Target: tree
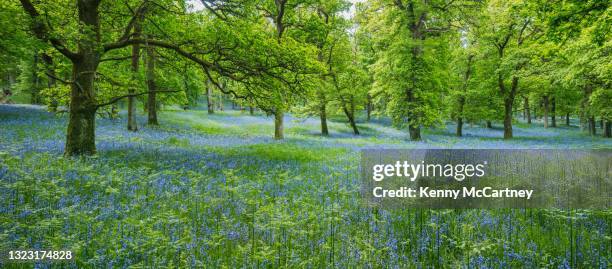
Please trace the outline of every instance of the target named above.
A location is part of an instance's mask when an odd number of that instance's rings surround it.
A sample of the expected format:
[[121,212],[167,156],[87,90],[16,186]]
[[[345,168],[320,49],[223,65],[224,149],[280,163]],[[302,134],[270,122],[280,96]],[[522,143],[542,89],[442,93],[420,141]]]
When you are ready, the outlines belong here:
[[376,1],[370,8],[377,11],[372,12],[370,28],[375,28],[379,30],[378,44],[381,48],[376,62],[373,66],[375,82],[374,86],[382,89],[391,97],[387,105],[387,112],[397,126],[408,127],[411,140],[421,140],[421,126],[430,126],[440,121],[442,114],[441,100],[443,92],[447,90],[448,74],[445,70],[448,63],[448,47],[445,33],[454,28],[453,22],[457,20],[458,14],[463,8],[468,9],[478,4],[470,1],[411,1],[398,0],[394,1]]
[[[136,118],[136,96],[129,96],[128,98],[127,129],[130,131],[137,131],[138,129]],[[140,44],[132,44],[131,69],[133,76],[133,81],[139,81],[140,51]],[[133,32],[133,36],[136,38],[140,38],[142,33],[142,22],[144,18],[144,14],[146,10],[144,10],[136,16],[134,21]],[[134,94],[135,92],[131,86],[128,94]]]
[[[291,106],[294,101],[295,93],[300,92],[299,88],[304,89],[305,85],[300,82],[306,79],[303,75],[310,72],[310,62],[312,62],[314,51],[312,47],[301,45],[297,40],[296,36],[300,36],[299,29],[295,29],[297,33],[288,32],[293,25],[297,25],[299,18],[297,13],[301,8],[305,8],[310,4],[306,1],[300,0],[276,0],[271,4],[268,0],[257,8],[262,11],[263,16],[269,19],[273,24],[275,31],[275,36],[278,47],[278,51],[282,53],[302,51],[300,52],[307,57],[291,63],[296,66],[302,65],[293,71],[295,76],[294,83],[289,84],[280,82],[275,80],[269,85],[273,86],[268,91],[266,103],[268,105],[262,106],[260,101],[258,107],[265,111],[274,115],[274,122],[275,128],[274,139],[284,139],[283,127],[284,123],[284,114]],[[311,73],[318,73],[316,70]],[[278,76],[286,76],[286,74],[280,75]]]
[[365,105],[370,83],[366,70],[364,69],[358,56],[358,49],[351,41],[348,35],[345,31],[343,35],[338,34],[338,38],[333,44],[328,56],[329,74],[333,88],[330,95],[346,117],[355,135],[360,134],[356,121],[357,121],[355,111],[360,110]]
[[602,101],[610,96],[611,79],[609,66],[610,58],[610,34],[612,30],[612,4],[608,1],[588,1],[566,0],[553,3],[541,0],[540,4],[542,11],[539,16],[547,22],[548,27],[547,36],[549,40],[563,45],[560,50],[560,58],[565,65],[557,73],[558,81],[567,89],[579,89],[583,94],[580,104],[581,126],[587,121],[589,133],[594,136],[596,132],[595,116],[600,116],[604,126],[604,137],[610,137],[610,128],[609,103]]
[[[316,14],[311,15],[310,20],[308,20],[308,28],[304,29],[308,35],[306,39],[317,47],[317,60],[326,67],[327,73],[321,74],[319,85],[315,87],[314,105],[321,122],[321,134],[324,136],[330,135],[327,124],[327,107],[330,100],[330,96],[334,90],[334,83],[330,80],[330,76],[335,78],[332,74],[332,67],[333,53],[337,48],[336,43],[341,36],[346,34],[348,23],[339,15],[348,9],[349,3],[345,1],[324,1],[316,4]],[[353,127],[354,121],[351,120]]]
[[484,22],[479,30],[480,42],[493,45],[493,49],[487,52],[497,57],[497,68],[496,72],[498,92],[503,99],[504,105],[504,114],[503,118],[504,130],[504,139],[511,139],[513,135],[512,125],[514,104],[516,96],[519,95],[519,81],[524,75],[524,71],[529,63],[532,51],[531,45],[541,36],[543,31],[532,13],[533,8],[526,2],[521,0],[509,1],[500,1],[494,0],[489,2],[484,17]]
[[[275,51],[273,56],[266,36],[260,31],[251,32],[249,28],[252,21],[240,23],[233,23],[238,19],[226,20],[217,18],[210,13],[202,14],[185,14],[184,4],[169,1],[145,1],[135,5],[130,1],[126,1],[124,6],[98,0],[79,0],[75,3],[60,1],[34,5],[30,0],[20,0],[21,7],[30,18],[32,31],[37,38],[51,46],[69,60],[72,67],[72,79],[62,81],[70,86],[69,118],[65,151],[65,155],[95,154],[95,116],[98,109],[116,102],[127,97],[153,93],[162,91],[127,94],[112,97],[104,101],[99,101],[96,95],[95,79],[101,79],[98,73],[98,68],[105,55],[112,55],[124,48],[138,44],[143,44],[174,51],[179,55],[201,66],[212,83],[218,86],[215,76],[224,77],[251,86],[257,85],[261,88],[275,83],[294,84],[300,79],[289,75],[283,75],[285,71],[293,69],[305,51],[297,49],[292,53],[286,53],[291,49]],[[162,28],[163,24],[157,24],[151,27],[159,27],[167,33],[159,39],[145,38],[132,35],[135,23],[144,11],[153,6],[161,12],[170,12],[175,14],[176,22],[168,24],[169,29]],[[55,22],[61,22],[63,26],[61,32],[51,25]],[[113,14],[125,14],[127,11],[132,17],[114,17]],[[224,93],[232,93],[231,90],[216,87]],[[174,7],[178,4],[178,10],[170,10],[164,6]],[[101,19],[114,21],[112,23],[101,23]],[[101,17],[101,10],[111,13]],[[69,15],[74,10],[78,16],[76,18]],[[123,12],[109,12],[114,9],[123,9]],[[43,17],[38,10],[46,11]],[[147,14],[156,12],[148,9]],[[238,35],[246,38],[234,38]],[[180,23],[180,28],[174,23]],[[288,42],[296,46],[295,42]]]
[[468,91],[470,87],[470,80],[472,79],[473,67],[474,59],[475,55],[469,51],[465,57],[457,57],[461,63],[454,66],[461,66],[459,73],[462,75],[461,79],[455,85],[455,90],[452,91],[452,95],[455,100],[456,98],[456,109],[454,112],[456,120],[456,135],[459,137],[463,136],[463,127],[465,115],[464,111],[465,111],[466,100],[468,95]]
[[[63,36],[52,28],[47,14],[41,15],[38,8],[29,0],[20,0],[23,9],[31,18],[31,29],[36,37],[52,46],[72,63],[72,80],[67,82],[71,86],[70,103],[70,113],[67,134],[65,155],[91,154],[95,153],[95,117],[97,109],[110,103],[97,103],[94,84],[97,74],[97,70],[104,53],[121,47],[109,47],[102,39],[102,34],[112,29],[102,29],[100,22],[100,0],[82,0],[76,1],[76,5],[64,2],[47,3],[43,10],[52,10],[57,11],[67,9],[77,10],[78,18],[73,21],[68,21],[69,26]],[[129,36],[135,20],[144,10],[144,5],[141,5],[128,23],[118,41],[126,40]],[[69,38],[71,30],[77,30],[78,38]],[[57,20],[62,14],[53,14]]]

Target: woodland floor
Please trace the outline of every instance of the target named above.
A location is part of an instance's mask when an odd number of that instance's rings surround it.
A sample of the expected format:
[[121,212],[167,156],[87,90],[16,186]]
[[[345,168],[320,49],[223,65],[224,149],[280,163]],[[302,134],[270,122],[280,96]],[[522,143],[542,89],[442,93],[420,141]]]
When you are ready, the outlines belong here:
[[160,113],[160,127],[144,126],[144,116],[139,117],[139,132],[126,131],[125,119],[97,119],[97,156],[80,158],[62,158],[67,117],[50,114],[40,107],[25,105],[0,105],[0,249],[60,248],[74,250],[77,258],[69,267],[152,267],[311,267],[405,267],[409,264],[457,267],[612,267],[611,225],[612,214],[608,211],[506,210],[407,210],[399,212],[375,211],[360,205],[359,192],[358,150],[365,148],[601,148],[612,149],[612,139],[589,136],[573,125],[544,129],[539,121],[530,126],[520,122],[515,125],[513,140],[502,140],[503,131],[499,123],[492,129],[466,125],[463,138],[454,137],[454,125],[423,130],[423,142],[408,141],[406,131],[394,129],[385,118],[358,122],[362,135],[355,137],[342,117],[333,117],[330,123],[331,137],[320,137],[318,119],[286,117],[285,141],[273,141],[273,119],[263,115],[249,116],[247,112],[227,111],[209,115],[204,111],[165,110]]

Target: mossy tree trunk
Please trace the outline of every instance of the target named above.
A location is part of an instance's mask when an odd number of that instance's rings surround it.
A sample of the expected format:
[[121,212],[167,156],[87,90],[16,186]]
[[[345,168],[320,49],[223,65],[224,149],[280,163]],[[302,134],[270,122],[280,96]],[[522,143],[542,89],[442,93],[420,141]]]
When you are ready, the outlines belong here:
[[72,77],[74,78],[74,82],[71,87],[71,92],[69,114],[69,119],[65,149],[65,155],[69,156],[78,155],[90,155],[96,153],[95,138],[95,117],[97,109],[97,105],[95,100],[94,81],[95,73],[99,60],[99,55],[92,49],[81,48],[89,52],[81,54],[81,59],[73,63]]
[[89,155],[96,153],[95,138],[95,117],[98,106],[96,102],[94,83],[96,72],[100,59],[100,53],[97,47],[100,39],[99,28],[99,24],[98,1],[84,1],[82,0],[77,2],[79,13],[79,19],[80,23],[93,29],[93,31],[82,33],[86,36],[78,43],[78,54],[71,57],[72,65],[72,77],[69,116],[65,149],[65,155],[71,156],[84,154]]

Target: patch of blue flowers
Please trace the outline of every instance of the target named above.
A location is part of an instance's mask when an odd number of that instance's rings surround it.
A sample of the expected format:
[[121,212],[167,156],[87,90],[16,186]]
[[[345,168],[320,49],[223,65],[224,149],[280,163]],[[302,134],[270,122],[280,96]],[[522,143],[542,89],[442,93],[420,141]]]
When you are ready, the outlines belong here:
[[[358,150],[365,147],[550,148],[577,148],[612,147],[608,140],[586,137],[575,130],[516,129],[517,141],[506,141],[496,138],[499,131],[466,126],[466,137],[459,139],[452,136],[452,128],[427,130],[426,141],[415,143],[407,141],[403,132],[392,129],[383,122],[372,122],[363,143],[347,143],[348,136],[333,136],[325,139],[297,134],[280,143],[262,135],[240,136],[228,134],[207,134],[178,124],[153,128],[143,126],[144,118],[139,118],[141,129],[137,132],[127,132],[123,120],[97,119],[97,156],[66,159],[63,155],[66,117],[52,115],[35,106],[0,106],[0,238],[0,249],[71,249],[75,254],[75,261],[62,264],[37,263],[34,267],[105,268],[147,267],[216,268],[290,267],[307,268],[402,268],[406,267],[497,268],[539,267],[546,268],[609,268],[612,261],[610,211],[508,210],[439,210],[407,209],[390,211],[367,207],[359,196],[360,188]],[[270,120],[263,117],[216,115],[217,119],[234,125],[263,123]],[[316,121],[308,120],[294,125],[317,130]]]

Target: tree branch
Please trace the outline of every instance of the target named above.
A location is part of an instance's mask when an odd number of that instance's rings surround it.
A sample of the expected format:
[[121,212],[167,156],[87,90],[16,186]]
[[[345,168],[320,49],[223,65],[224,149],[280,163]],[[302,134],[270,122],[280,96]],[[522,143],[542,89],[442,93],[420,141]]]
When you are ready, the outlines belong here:
[[44,73],[49,77],[61,82],[68,85],[72,85],[72,84],[76,85],[78,89],[79,89],[82,93],[83,89],[80,84],[74,81],[67,81],[56,76],[48,72]]
[[212,76],[207,68],[203,68],[204,72],[211,83],[224,94],[230,94],[239,99],[246,99],[249,97],[238,95],[235,91],[231,90],[228,90],[221,86]]
[[[144,0],[144,2],[135,10],[137,11],[133,11],[133,15],[128,24],[125,28],[123,33],[121,37],[119,38],[117,42],[120,42],[129,39],[131,35],[131,31],[134,27],[137,22],[138,24],[138,20],[141,20],[147,10],[148,0]],[[128,4],[126,4],[130,10],[132,10],[131,9]]]
[[37,38],[44,42],[49,42],[55,49],[68,58],[73,61],[78,60],[81,56],[67,48],[63,42],[56,38],[50,36],[48,27],[44,24],[41,17],[39,13],[34,6],[31,1],[27,0],[20,0],[22,6],[25,12],[30,16],[33,21],[31,27],[32,30]]
[[124,60],[131,59],[132,56],[123,56],[119,57],[114,57],[104,58],[100,60],[100,62],[113,61],[120,61]]
[[104,103],[98,104],[95,106],[98,108],[105,106],[110,105],[124,98],[130,97],[134,97],[148,94],[153,93],[171,93],[180,92],[180,90],[158,90],[154,91],[150,91],[138,93],[128,94],[111,98],[110,101]]

